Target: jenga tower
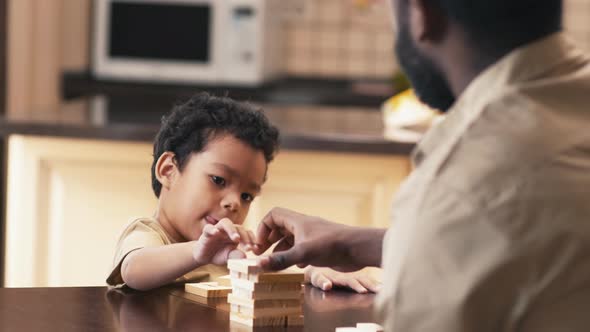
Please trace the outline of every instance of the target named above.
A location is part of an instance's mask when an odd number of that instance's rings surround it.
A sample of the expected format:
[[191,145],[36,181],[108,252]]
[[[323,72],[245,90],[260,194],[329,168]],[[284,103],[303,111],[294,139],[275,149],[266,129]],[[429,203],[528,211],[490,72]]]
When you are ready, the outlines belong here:
[[255,259],[233,259],[228,261],[228,267],[230,271],[232,292],[228,296],[228,301],[231,306],[230,321],[254,327],[261,326],[298,326],[303,325],[303,299],[302,284],[304,280],[304,274],[298,271],[285,270],[277,272],[264,272],[258,267]]

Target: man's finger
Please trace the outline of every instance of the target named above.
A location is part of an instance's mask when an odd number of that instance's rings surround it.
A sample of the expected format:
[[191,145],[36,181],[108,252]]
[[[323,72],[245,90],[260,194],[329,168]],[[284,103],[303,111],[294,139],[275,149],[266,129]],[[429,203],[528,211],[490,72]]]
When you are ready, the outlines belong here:
[[292,237],[286,237],[281,240],[274,249],[273,252],[285,251],[286,250],[290,249],[293,245],[294,242]]
[[262,241],[267,241],[270,234],[273,230],[280,230],[284,234],[288,233],[291,234],[293,233],[293,227],[289,221],[289,220],[293,219],[291,215],[294,213],[285,209],[279,208],[273,208],[262,220],[257,229],[256,239],[260,242],[257,244],[263,245]]
[[274,253],[263,260],[261,260],[261,265],[264,269],[276,271],[285,269],[297,263],[302,262],[303,258],[303,252],[302,248],[298,247],[299,248],[292,248],[288,250]]

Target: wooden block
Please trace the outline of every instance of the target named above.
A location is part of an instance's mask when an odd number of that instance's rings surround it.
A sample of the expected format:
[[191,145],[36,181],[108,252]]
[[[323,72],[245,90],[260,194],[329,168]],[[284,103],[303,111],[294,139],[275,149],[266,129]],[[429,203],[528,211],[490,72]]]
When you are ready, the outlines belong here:
[[233,278],[235,279],[231,279],[232,285],[241,289],[251,291],[258,293],[265,292],[280,292],[301,291],[303,288],[302,283],[298,282],[288,282],[270,283],[266,283],[256,282],[245,279]]
[[232,294],[237,297],[256,300],[287,299],[297,299],[302,300],[303,294],[303,290],[301,289],[293,291],[286,291],[264,292],[259,292],[242,289],[238,287],[234,286],[232,289]]
[[384,332],[384,328],[381,326],[375,323],[357,323],[356,327],[358,331],[365,332]]
[[279,307],[275,308],[272,307],[268,308],[252,308],[238,305],[234,304],[231,304],[231,312],[238,313],[245,316],[257,318],[267,317],[288,316],[294,316],[303,315],[303,310],[302,306],[296,307],[289,307],[283,308]]
[[217,282],[219,286],[223,286],[230,287],[232,286],[231,279],[230,275],[227,275],[219,277],[215,280]]
[[299,315],[301,316],[290,316],[287,318],[288,324],[286,325],[291,326],[303,326],[304,324],[304,315]]
[[228,294],[228,303],[233,304],[239,305],[256,309],[260,308],[285,307],[298,307],[302,305],[303,301],[300,299],[279,299],[257,300],[249,299],[238,297],[233,294]]
[[254,327],[270,326],[275,327],[299,326],[303,325],[304,319],[300,316],[289,317],[285,316],[277,317],[267,317],[257,318],[249,317],[238,313],[230,312],[230,321],[249,326]]
[[231,287],[223,286],[219,286],[217,282],[203,282],[199,283],[189,283],[185,284],[185,291],[190,293],[204,297],[210,298],[217,297],[226,297],[231,291]]
[[230,275],[233,280],[238,279],[242,280],[246,280],[259,283],[297,283],[295,282],[304,283],[304,273],[294,270],[286,269],[286,270],[275,272],[269,272],[248,274],[246,273],[234,271],[230,271]]
[[262,272],[262,269],[258,265],[258,259],[229,259],[227,262],[227,266],[230,272],[237,272],[245,274],[254,274]]

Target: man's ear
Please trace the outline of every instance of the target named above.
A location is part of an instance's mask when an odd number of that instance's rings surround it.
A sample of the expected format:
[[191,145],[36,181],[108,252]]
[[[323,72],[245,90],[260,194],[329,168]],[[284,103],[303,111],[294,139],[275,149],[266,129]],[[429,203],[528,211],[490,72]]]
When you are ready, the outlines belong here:
[[169,189],[175,178],[178,175],[179,171],[174,152],[166,151],[159,157],[156,163],[155,170],[155,175],[157,179],[161,184],[163,188]]
[[420,43],[438,43],[444,37],[447,27],[448,21],[442,10],[433,5],[429,0],[408,0],[409,4],[409,19],[410,31],[414,40]]

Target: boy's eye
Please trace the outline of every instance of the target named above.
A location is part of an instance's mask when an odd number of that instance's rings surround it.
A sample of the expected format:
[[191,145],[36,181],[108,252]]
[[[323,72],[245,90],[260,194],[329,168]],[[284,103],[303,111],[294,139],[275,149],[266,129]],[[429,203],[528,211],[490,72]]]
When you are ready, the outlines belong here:
[[250,194],[246,193],[242,193],[241,196],[242,200],[246,201],[247,202],[252,202],[254,198],[254,196]]
[[226,183],[225,179],[221,177],[217,176],[212,176],[210,177],[212,181],[212,182],[219,186],[224,186]]

